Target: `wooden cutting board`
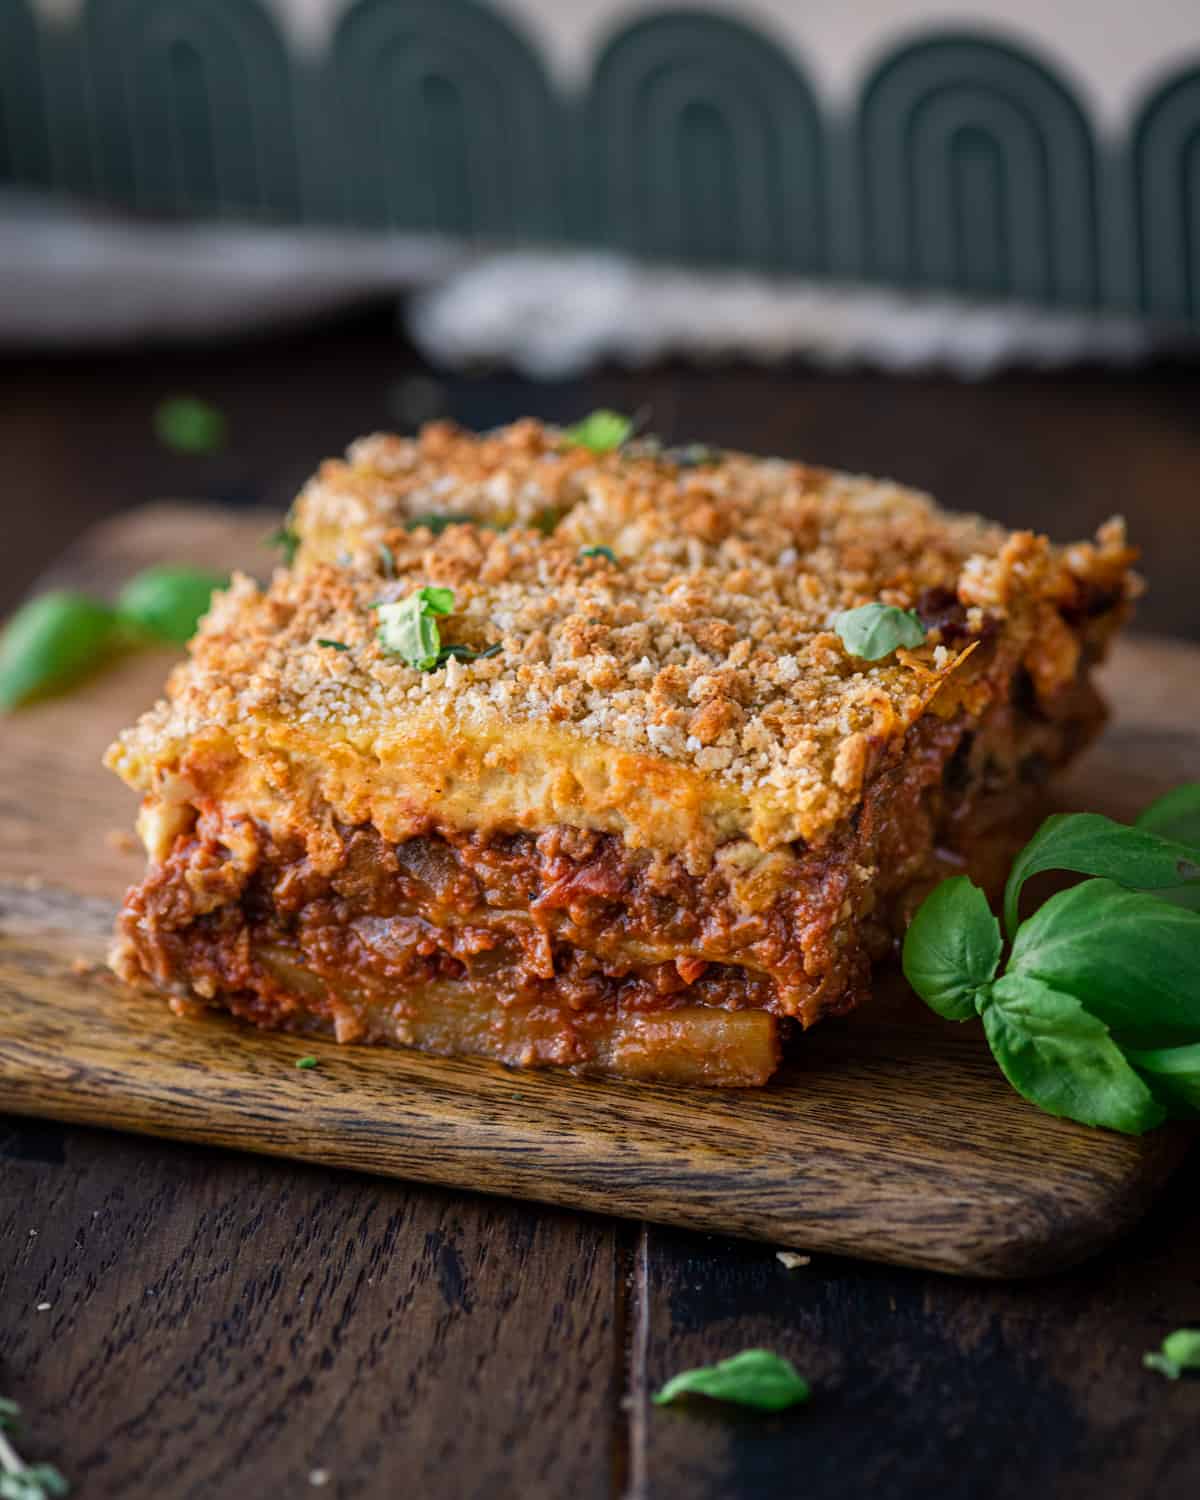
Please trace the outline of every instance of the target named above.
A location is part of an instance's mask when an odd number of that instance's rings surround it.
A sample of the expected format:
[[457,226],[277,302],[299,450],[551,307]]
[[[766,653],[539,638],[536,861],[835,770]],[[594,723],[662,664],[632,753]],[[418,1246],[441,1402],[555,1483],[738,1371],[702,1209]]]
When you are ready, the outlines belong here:
[[[1172,1128],[1137,1141],[1051,1119],[1022,1102],[1002,1080],[976,1029],[939,1023],[891,976],[867,1010],[809,1033],[798,1058],[769,1089],[724,1094],[511,1072],[489,1062],[436,1060],[401,1051],[345,1048],[256,1033],[222,1017],[178,1021],[158,999],[129,992],[102,968],[107,935],[123,889],[140,875],[141,853],[130,837],[135,799],[98,761],[111,736],[157,695],[172,655],[153,651],[120,662],[71,694],[0,721],[0,1109],[259,1152],[409,1178],[965,1274],[1011,1277],[1062,1268],[1108,1243],[1136,1220],[1188,1145],[1189,1134]],[[1200,776],[1200,649],[1145,637],[1123,644],[1104,674],[1118,720],[1062,787],[1061,803],[1126,816],[1177,781]],[[51,576],[102,592],[148,562],[180,560],[265,573],[272,562],[261,543],[272,519],[188,506],[154,506],[88,532]],[[298,1072],[294,1060],[312,1050],[319,1067]]]

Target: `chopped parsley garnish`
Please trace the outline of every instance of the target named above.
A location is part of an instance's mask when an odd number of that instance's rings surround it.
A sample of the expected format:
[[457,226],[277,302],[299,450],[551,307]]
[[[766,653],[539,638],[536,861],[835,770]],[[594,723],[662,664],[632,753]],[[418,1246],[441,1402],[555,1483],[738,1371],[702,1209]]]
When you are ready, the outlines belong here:
[[592,545],[580,548],[579,557],[584,558],[602,557],[615,566],[618,565],[618,559],[614,551],[606,545]]
[[[963,874],[942,882],[923,902],[907,932],[902,955],[905,976],[927,1005],[948,1020],[966,1021],[978,1015],[995,1059],[1011,1084],[1022,1096],[1050,1114],[1137,1135],[1170,1118],[1200,1118],[1200,843],[1178,842],[1150,829],[1194,834],[1200,784],[1191,784],[1148,808],[1132,828],[1092,813],[1050,817],[1013,863],[1005,896],[1009,949],[1003,973],[1004,936],[983,892]],[[1053,896],[1024,921],[1019,921],[1021,889],[1029,875],[1046,870],[1064,870],[1092,877]]]
[[204,455],[215,453],[224,447],[227,434],[226,418],[219,408],[201,399],[191,396],[178,396],[162,400],[154,411],[154,428],[159,441],[165,446],[177,452]]
[[341,652],[348,651],[350,648],[348,644],[338,640],[323,638],[317,638],[315,643],[319,646],[332,649]]
[[832,625],[850,656],[869,661],[881,660],[891,654],[899,647],[916,648],[925,641],[925,626],[914,612],[875,602],[837,614]]
[[396,577],[396,562],[394,553],[387,543],[381,541],[378,546],[378,553],[383,571],[385,576],[390,579]]
[[1186,1371],[1200,1371],[1200,1329],[1177,1329],[1164,1339],[1160,1351],[1146,1353],[1143,1357],[1143,1364],[1146,1368],[1155,1370],[1174,1382]]
[[585,447],[595,454],[602,455],[618,449],[634,432],[634,423],[632,419],[611,410],[599,409],[591,413],[579,422],[563,430],[563,436],[570,444]]
[[284,562],[286,566],[292,566],[300,544],[299,534],[291,527],[285,523],[281,525],[268,535],[265,539],[267,545],[280,548],[283,553]]
[[654,1404],[667,1404],[685,1395],[699,1395],[774,1413],[809,1400],[810,1387],[790,1361],[768,1350],[751,1349],[713,1365],[694,1368],[673,1376],[653,1397]]
[[318,1067],[318,1058],[312,1055],[307,1055],[296,1060],[295,1067],[301,1070],[309,1070]]

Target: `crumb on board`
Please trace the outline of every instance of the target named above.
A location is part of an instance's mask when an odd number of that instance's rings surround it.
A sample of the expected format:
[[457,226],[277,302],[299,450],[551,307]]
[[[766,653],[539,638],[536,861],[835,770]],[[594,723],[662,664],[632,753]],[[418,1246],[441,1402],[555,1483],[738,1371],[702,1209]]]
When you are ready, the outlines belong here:
[[69,967],[72,974],[79,976],[89,975],[97,966],[81,955],[77,955],[71,959]]
[[50,1310],[52,1307],[52,1303],[48,1301],[43,1301],[36,1304],[35,1309],[38,1312],[42,1312]]
[[138,853],[141,847],[135,836],[127,830],[118,828],[108,829],[105,835],[105,841],[108,847],[117,852],[132,854]]
[[811,1256],[781,1249],[776,1253],[776,1257],[786,1269],[791,1270],[808,1266],[811,1262]]
[[331,1477],[330,1473],[327,1469],[318,1467],[311,1470],[308,1477],[309,1484],[314,1487],[323,1487],[327,1485]]

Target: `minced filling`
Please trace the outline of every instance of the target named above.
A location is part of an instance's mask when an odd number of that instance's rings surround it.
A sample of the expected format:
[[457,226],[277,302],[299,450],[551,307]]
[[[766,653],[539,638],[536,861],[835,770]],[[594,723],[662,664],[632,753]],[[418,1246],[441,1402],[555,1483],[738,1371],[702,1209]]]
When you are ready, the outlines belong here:
[[821,1015],[848,1010],[865,995],[871,960],[882,956],[903,924],[905,905],[942,870],[965,863],[984,822],[1007,816],[1049,769],[1070,756],[1100,722],[1100,703],[1083,680],[1049,715],[1019,685],[977,725],[930,716],[915,728],[899,756],[877,772],[857,816],[822,849],[795,848],[775,871],[769,900],[748,901],[720,858],[701,876],[690,874],[681,860],[629,849],[615,836],[567,826],[489,837],[437,826],[401,843],[387,843],[372,825],[339,828],[343,857],[333,874],[315,869],[300,838],[285,838],[220,804],[202,805],[166,860],[129,894],[120,922],[122,972],[230,1008],[264,1026],[303,1024],[378,1039],[381,1006],[402,1042],[422,995],[530,1017],[561,1036],[558,1051],[586,1064],[589,1029],[598,1017],[755,1010],[809,1024]]

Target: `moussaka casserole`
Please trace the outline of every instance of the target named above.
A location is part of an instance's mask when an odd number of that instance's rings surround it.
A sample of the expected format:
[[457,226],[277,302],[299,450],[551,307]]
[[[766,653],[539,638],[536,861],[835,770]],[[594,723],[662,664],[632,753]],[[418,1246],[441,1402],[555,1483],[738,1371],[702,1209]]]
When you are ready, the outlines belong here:
[[[413,439],[371,436],[323,467],[292,508],[293,561],[264,588],[242,575],[215,602],[160,703],[112,746],[107,763],[143,795],[139,827],[150,861],[120,916],[113,964],[124,978],[161,987],[177,1009],[216,1006],[265,1028],[626,1076],[720,1085],[765,1083],[790,1036],[863,1000],[918,898],[1014,817],[1036,788],[1090,739],[1104,715],[1089,675],[1137,590],[1121,523],[1071,547],[941,510],[922,493],[774,459],[635,441],[598,456],[561,431],[526,421],[480,438],[439,423]],[[837,621],[867,603],[917,616],[917,641],[869,661],[851,653]]]

